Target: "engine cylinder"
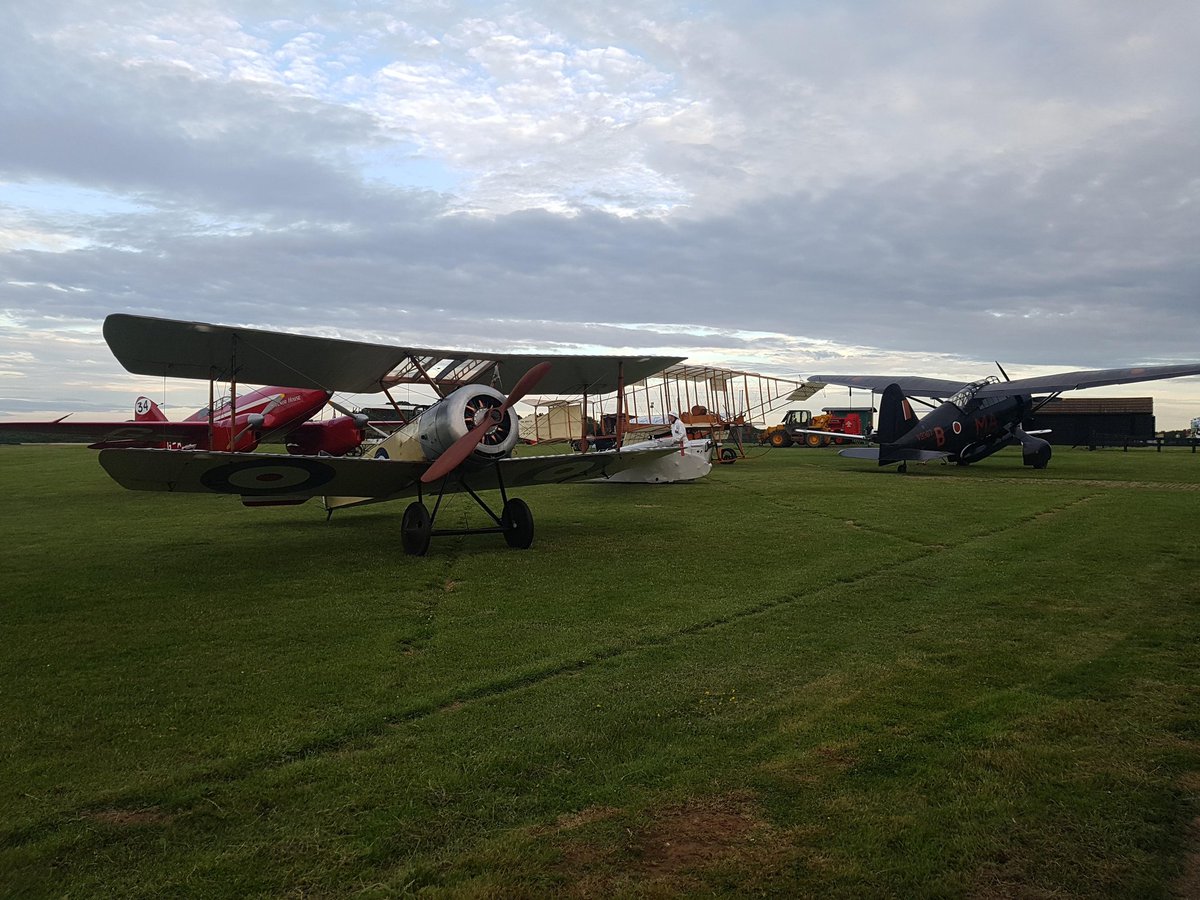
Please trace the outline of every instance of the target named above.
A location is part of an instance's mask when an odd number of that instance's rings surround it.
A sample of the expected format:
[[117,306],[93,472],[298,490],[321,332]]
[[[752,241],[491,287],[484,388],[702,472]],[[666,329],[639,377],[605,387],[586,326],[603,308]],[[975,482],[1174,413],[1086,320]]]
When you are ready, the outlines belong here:
[[[490,410],[497,409],[503,404],[506,396],[491,387],[480,385],[468,385],[457,390],[420,415],[418,437],[425,458],[434,460],[484,419]],[[518,416],[510,408],[500,422],[486,432],[469,459],[484,462],[499,459],[510,454],[519,439]]]

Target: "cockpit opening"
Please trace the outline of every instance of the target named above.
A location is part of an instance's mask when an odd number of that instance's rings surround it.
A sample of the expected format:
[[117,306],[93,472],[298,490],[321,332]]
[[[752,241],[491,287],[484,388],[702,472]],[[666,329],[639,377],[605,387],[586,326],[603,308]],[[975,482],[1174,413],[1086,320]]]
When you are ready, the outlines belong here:
[[984,379],[967,384],[951,397],[949,401],[961,410],[965,411],[967,407],[974,398],[979,389],[990,385],[999,383],[999,378],[996,376],[988,376]]

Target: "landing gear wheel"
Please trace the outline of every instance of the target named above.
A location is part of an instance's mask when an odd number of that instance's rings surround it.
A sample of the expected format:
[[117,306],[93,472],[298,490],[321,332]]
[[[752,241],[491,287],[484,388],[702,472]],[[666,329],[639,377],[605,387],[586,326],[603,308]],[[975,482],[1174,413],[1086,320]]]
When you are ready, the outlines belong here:
[[432,533],[432,524],[430,515],[423,503],[414,501],[406,508],[402,518],[401,529],[402,546],[407,555],[425,556],[430,545]]
[[523,500],[512,498],[505,503],[501,515],[501,524],[504,530],[504,536],[508,546],[517,549],[528,549],[532,544],[534,533],[534,524],[532,514],[528,506]]
[[720,462],[724,464],[731,464],[735,462],[737,458],[737,450],[727,447],[721,449],[719,455]]
[[906,460],[898,465],[897,471],[899,474],[903,474],[907,473],[908,469]]

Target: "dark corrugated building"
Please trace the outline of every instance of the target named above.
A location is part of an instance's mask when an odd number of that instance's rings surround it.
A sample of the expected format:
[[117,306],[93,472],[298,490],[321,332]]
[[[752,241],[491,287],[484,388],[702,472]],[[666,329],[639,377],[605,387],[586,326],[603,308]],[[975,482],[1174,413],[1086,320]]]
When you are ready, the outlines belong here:
[[1024,426],[1026,430],[1051,429],[1051,434],[1040,435],[1052,444],[1076,446],[1115,446],[1137,441],[1154,440],[1155,424],[1152,396],[1132,398],[1060,398],[1049,402],[1034,415],[1027,418]]

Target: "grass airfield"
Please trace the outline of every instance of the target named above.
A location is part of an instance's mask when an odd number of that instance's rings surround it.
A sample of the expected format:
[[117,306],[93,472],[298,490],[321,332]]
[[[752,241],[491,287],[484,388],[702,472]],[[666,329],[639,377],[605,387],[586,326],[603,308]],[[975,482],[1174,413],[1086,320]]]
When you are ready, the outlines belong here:
[[[1200,453],[1058,449],[1047,471],[1025,470],[1015,449],[973,467],[912,466],[907,477],[810,449],[762,451],[695,484],[546,486],[517,492],[533,507],[538,535],[530,552],[510,551],[496,535],[436,538],[428,558],[407,558],[398,546],[400,503],[339,512],[328,525],[317,505],[249,511],[231,497],[127,493],[106,477],[90,451],[73,447],[1,447],[3,594],[0,604],[0,891],[9,896],[299,895],[660,896],[695,893],[846,896],[1171,896],[1198,892],[1200,864]],[[454,497],[443,524],[480,521],[468,498]]]

